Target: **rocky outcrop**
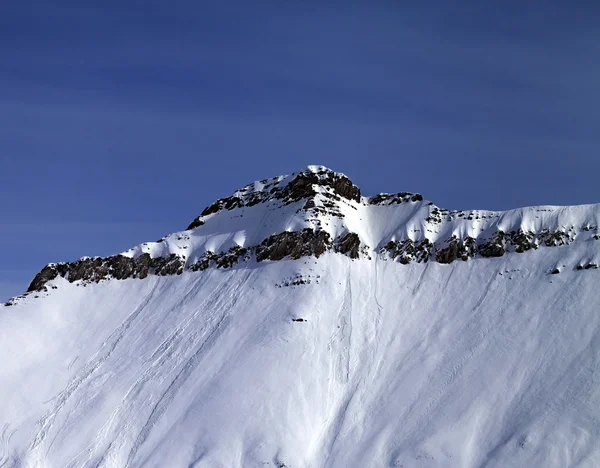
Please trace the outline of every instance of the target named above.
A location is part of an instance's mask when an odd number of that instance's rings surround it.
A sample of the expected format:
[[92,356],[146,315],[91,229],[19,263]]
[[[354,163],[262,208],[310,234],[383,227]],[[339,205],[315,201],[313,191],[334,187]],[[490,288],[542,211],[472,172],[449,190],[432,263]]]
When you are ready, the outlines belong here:
[[216,253],[211,251],[204,252],[204,255],[193,263],[189,265],[189,270],[194,271],[204,271],[210,267],[223,268],[231,268],[241,261],[248,261],[251,257],[251,250],[240,246],[235,246],[225,252]]
[[384,206],[398,204],[412,202],[422,201],[423,199],[422,195],[417,193],[415,194],[408,192],[401,192],[393,194],[381,193],[375,196],[369,197],[368,201],[369,205],[382,205]]
[[[257,190],[253,184],[248,185],[231,196],[220,199],[204,209],[201,214],[190,223],[187,229],[194,229],[203,225],[205,217],[223,210],[230,210],[243,207],[250,207],[259,203],[277,200],[286,205],[306,199],[304,210],[313,209],[323,211],[323,207],[316,207],[314,198],[319,193],[325,197],[334,200],[341,198],[357,202],[361,201],[361,190],[345,176],[324,168],[317,171],[311,169],[303,171],[297,174],[286,184],[277,178],[273,180],[266,180],[260,181],[263,185]],[[327,190],[317,190],[317,187],[325,188]],[[324,208],[328,208],[326,202]]]
[[356,233],[349,233],[337,238],[332,242],[328,233],[321,230],[304,229],[303,231],[293,232],[285,232],[271,236],[264,240],[257,246],[245,248],[240,246],[235,246],[225,252],[216,253],[208,250],[203,256],[189,265],[189,271],[203,271],[211,267],[222,268],[231,268],[239,263],[248,261],[255,257],[258,262],[269,260],[278,261],[286,258],[295,259],[310,256],[318,257],[331,250],[345,255],[351,258],[359,258],[361,253],[366,255],[367,246],[362,244]]
[[162,276],[174,275],[178,275],[183,273],[185,261],[182,258],[175,254],[171,254],[166,257],[160,257],[154,258],[150,260],[150,268],[154,274]]
[[476,240],[468,236],[464,240],[456,238],[454,235],[448,242],[448,246],[436,249],[435,255],[437,263],[448,264],[458,259],[465,261],[475,256],[477,252]]
[[361,199],[361,194],[360,189],[349,180],[346,176],[327,170],[322,170],[318,172],[306,171],[299,174],[284,188],[275,197],[288,203],[315,196],[317,192],[315,186],[327,187],[331,189],[332,193],[348,200],[352,200],[359,203]]
[[[148,252],[134,257],[119,255],[103,258],[83,258],[75,262],[50,264],[43,268],[35,277],[28,288],[28,292],[45,290],[48,282],[60,277],[72,282],[97,282],[107,279],[145,278],[150,275],[168,276],[181,274],[186,268],[191,271],[202,271],[208,268],[231,268],[239,263],[248,261],[254,258],[259,262],[268,260],[277,261],[287,258],[294,259],[310,256],[319,257],[329,250],[356,259],[361,257],[370,258],[370,248],[362,243],[357,233],[347,232],[334,239],[316,222],[316,229],[308,228],[301,231],[283,232],[268,237],[258,245],[247,247],[235,246],[224,252],[207,251],[193,262],[186,262],[185,258],[173,253],[152,258]],[[537,233],[515,229],[507,233],[501,230],[475,238],[468,236],[459,239],[455,234],[445,241],[433,242],[427,238],[415,240],[407,239],[389,241],[379,250],[379,254],[405,265],[412,262],[422,263],[434,260],[442,264],[449,264],[457,260],[466,261],[477,256],[488,258],[500,257],[509,252],[523,253],[541,247],[555,247],[569,244],[575,237],[575,231],[573,227],[562,230],[543,230]],[[312,182],[317,175],[300,174],[294,183],[288,184],[289,190],[286,195],[290,200],[310,194],[313,188]],[[331,178],[331,183],[348,196],[357,195],[342,177]],[[314,205],[314,200],[309,198],[303,209],[316,213],[326,208]],[[401,203],[398,198],[380,195],[377,203]],[[440,218],[445,215],[440,209],[432,208],[429,212],[431,217]],[[329,192],[321,201],[335,200],[341,196]],[[400,198],[412,201],[415,195],[405,194]],[[188,234],[179,234],[177,240],[189,240]],[[197,222],[200,226],[204,221],[198,218]],[[595,268],[587,265],[581,269]]]
[[213,263],[214,265],[220,256],[211,251],[206,251],[202,257],[195,262],[190,265],[189,268],[192,271],[203,271],[209,268]]
[[302,173],[293,179],[289,184],[276,194],[275,198],[284,201],[285,204],[293,203],[302,199],[313,197],[317,193],[314,187],[319,183],[319,179],[317,175],[311,172],[306,173]]
[[395,259],[404,264],[414,261],[419,262],[425,262],[434,257],[438,263],[447,264],[451,263],[458,259],[466,261],[477,256],[488,258],[500,257],[511,251],[522,253],[532,249],[536,249],[541,246],[552,247],[570,244],[574,234],[572,230],[561,231],[563,230],[550,231],[546,229],[537,234],[520,230],[516,230],[506,233],[500,230],[490,235],[476,239],[467,235],[463,240],[453,236],[445,241],[432,243],[426,239],[419,241],[406,240],[396,241],[390,241],[380,249],[380,253],[390,258]]
[[174,254],[164,257],[152,258],[146,253],[134,258],[119,255],[103,258],[99,257],[91,258],[84,258],[75,262],[52,264],[47,265],[36,276],[28,288],[28,292],[43,290],[47,282],[60,277],[64,278],[72,283],[77,281],[94,282],[112,278],[120,280],[130,278],[145,278],[150,274],[165,276],[183,273],[184,263],[182,258]]
[[516,252],[521,253],[529,250],[533,248],[537,248],[537,246],[534,242],[535,234],[531,232],[517,231],[514,230],[507,234],[508,242],[514,246]]
[[399,262],[403,264],[408,264],[415,261],[419,263],[424,262],[428,262],[432,255],[432,251],[434,250],[434,245],[427,238],[416,243],[410,239],[399,241],[389,241],[381,250],[381,252],[386,252],[393,259],[398,259]]
[[336,239],[335,246],[335,251],[343,254],[353,259],[356,259],[360,257],[361,246],[361,242],[359,236],[355,233],[350,232]]
[[196,228],[201,226],[205,224],[204,219],[203,221],[202,216],[198,216],[198,217],[194,219],[186,229],[187,230],[195,229]]
[[561,230],[551,231],[546,229],[541,232],[539,236],[540,242],[549,247],[567,245],[571,241],[569,233]]
[[316,231],[307,228],[302,231],[296,232],[284,232],[279,234],[273,235],[262,241],[260,245],[256,247],[256,257],[257,261],[272,260],[274,261],[281,260],[287,257],[296,259],[307,256],[313,256],[318,257],[327,251],[331,246],[331,240],[330,236],[327,232],[320,230]]
[[448,220],[448,216],[449,214],[448,210],[443,209],[435,206],[436,205],[430,205],[430,209],[429,216],[425,219],[428,223],[435,224],[441,224],[444,220]]
[[53,280],[59,276],[58,270],[55,264],[49,264],[42,269],[34,278],[28,287],[27,292],[36,291],[41,291],[47,282]]
[[84,258],[75,262],[50,264],[43,268],[36,276],[28,288],[28,292],[45,290],[48,282],[60,277],[69,281],[96,282],[107,279],[145,278],[151,274],[160,276],[179,275],[186,269],[193,272],[206,270],[211,267],[227,269],[231,268],[241,262],[246,262],[254,258],[259,262],[268,260],[277,261],[287,258],[294,259],[310,256],[319,257],[329,251],[337,252],[354,259],[359,258],[361,254],[367,255],[367,248],[355,233],[348,233],[333,240],[328,233],[322,230],[307,229],[301,231],[280,233],[264,239],[259,245],[247,248],[236,245],[227,251],[216,253],[208,250],[200,257],[186,266],[185,259],[175,254],[152,258],[147,252],[135,258],[120,255],[103,258]]
[[235,196],[232,196],[224,198],[218,200],[214,203],[203,210],[200,216],[203,217],[215,213],[224,209],[229,210],[239,207],[244,206],[242,199]]
[[334,193],[342,197],[356,202],[360,202],[361,198],[361,193],[360,189],[351,182],[347,177],[335,175],[326,180],[326,185],[328,185],[332,188]]
[[506,251],[505,248],[505,235],[503,231],[499,231],[490,238],[490,239],[483,243],[478,246],[478,252],[481,256],[486,257],[500,257],[504,255]]

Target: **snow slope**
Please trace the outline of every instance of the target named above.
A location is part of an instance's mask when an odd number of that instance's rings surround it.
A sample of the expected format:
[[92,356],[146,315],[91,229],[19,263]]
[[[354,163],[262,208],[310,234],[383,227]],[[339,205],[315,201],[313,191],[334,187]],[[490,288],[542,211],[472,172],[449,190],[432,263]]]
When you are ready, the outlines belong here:
[[[143,279],[74,280],[70,273],[47,281],[44,286],[0,309],[0,466],[171,467],[529,467],[600,466],[600,299],[593,289],[599,280],[597,226],[599,206],[529,208],[507,212],[441,212],[441,221],[427,221],[436,207],[410,193],[394,204],[365,197],[336,200],[326,213],[301,210],[306,201],[262,200],[251,206],[224,208],[200,217],[203,224],[124,253],[134,258],[149,250],[153,259],[176,251],[186,258],[180,274],[150,274]],[[318,256],[258,261],[254,253],[225,269],[212,264],[201,272],[187,268],[207,251],[220,252],[235,246],[254,246],[273,234],[308,227],[326,230],[333,239],[348,232],[357,233],[364,248],[357,259],[330,249]],[[498,229],[532,232],[532,242],[541,246],[518,253],[510,243],[503,244],[504,254],[495,258],[473,253],[466,261],[438,262],[434,251],[428,261],[415,258],[405,264],[381,248],[390,241],[428,239],[442,247],[450,236],[482,238]],[[547,234],[561,228],[561,242],[546,244]],[[275,178],[285,186],[292,178]]]

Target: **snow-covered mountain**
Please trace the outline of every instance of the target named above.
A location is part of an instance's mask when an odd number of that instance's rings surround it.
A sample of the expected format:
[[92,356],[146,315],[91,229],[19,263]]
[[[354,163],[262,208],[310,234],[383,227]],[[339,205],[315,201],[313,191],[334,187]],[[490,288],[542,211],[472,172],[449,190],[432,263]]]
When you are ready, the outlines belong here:
[[445,210],[413,193],[383,194],[367,197],[344,175],[317,165],[301,172],[255,182],[207,207],[186,229],[107,258],[87,257],[74,262],[49,264],[33,279],[28,292],[0,307],[0,466],[413,467],[600,466],[600,299],[593,289],[600,278],[600,205],[525,208],[503,212]]

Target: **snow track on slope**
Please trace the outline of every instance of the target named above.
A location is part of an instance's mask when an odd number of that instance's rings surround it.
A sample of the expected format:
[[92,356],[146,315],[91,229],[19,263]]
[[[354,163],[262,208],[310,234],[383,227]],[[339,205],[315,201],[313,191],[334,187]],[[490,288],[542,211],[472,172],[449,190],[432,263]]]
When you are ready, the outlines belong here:
[[[146,368],[127,391],[124,397],[109,417],[91,445],[71,462],[71,466],[79,466],[81,457],[87,458],[86,466],[108,466],[125,465],[127,459],[133,458],[156,420],[162,415],[170,400],[198,363],[202,356],[218,336],[218,331],[224,329],[231,319],[226,313],[238,299],[235,291],[246,281],[247,273],[240,280],[232,281],[225,276],[207,296],[202,302],[194,306],[190,315],[168,330],[167,336],[143,363]],[[165,312],[165,316],[175,313],[184,305],[190,303],[204,286],[203,281],[198,281],[175,303]],[[129,416],[133,413],[142,414],[153,407],[148,415],[146,424],[141,428],[136,428],[136,420]],[[95,455],[108,442],[108,446],[102,456]],[[168,384],[162,394],[156,394],[156,390]],[[137,431],[138,435],[132,441],[132,434]],[[197,350],[190,358],[190,351]]]
[[151,290],[142,300],[138,306],[127,318],[109,337],[103,344],[101,349],[97,352],[93,359],[84,366],[69,383],[63,391],[56,397],[51,409],[42,417],[38,423],[39,429],[31,446],[31,455],[41,464],[43,460],[42,454],[44,443],[62,409],[67,405],[72,398],[99,370],[104,362],[108,360],[133,324],[144,309],[150,302],[156,290],[157,286],[156,283]]

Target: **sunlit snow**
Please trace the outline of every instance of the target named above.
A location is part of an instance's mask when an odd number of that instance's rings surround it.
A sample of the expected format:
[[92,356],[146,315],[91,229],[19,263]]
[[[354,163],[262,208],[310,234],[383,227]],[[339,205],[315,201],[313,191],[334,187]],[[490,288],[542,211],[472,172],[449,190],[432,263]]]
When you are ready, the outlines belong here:
[[[345,218],[324,219],[322,228],[335,235],[347,230],[358,233],[373,255],[354,260],[337,253],[275,262],[242,262],[230,269],[212,269],[173,276],[82,284],[59,278],[52,283],[58,287],[0,308],[0,466],[51,467],[481,467],[555,467],[600,465],[600,309],[600,269],[577,269],[578,265],[598,260],[600,242],[589,233],[568,245],[507,254],[499,258],[476,258],[445,265],[434,261],[403,265],[376,254],[382,242],[395,238],[427,236],[434,240],[456,234],[520,227],[528,230],[598,224],[599,205],[566,208],[538,207],[502,213],[480,212],[481,221],[458,218],[429,233],[423,220],[432,207],[426,201],[381,207],[349,202],[341,204]],[[301,205],[276,206],[265,203],[212,214],[203,227],[167,236],[163,242],[143,244],[126,253],[132,257],[146,250],[161,256],[164,249],[190,257],[239,245],[255,245],[272,233],[301,229],[311,223],[296,212]]]

